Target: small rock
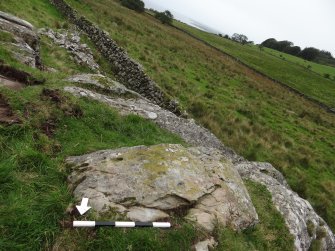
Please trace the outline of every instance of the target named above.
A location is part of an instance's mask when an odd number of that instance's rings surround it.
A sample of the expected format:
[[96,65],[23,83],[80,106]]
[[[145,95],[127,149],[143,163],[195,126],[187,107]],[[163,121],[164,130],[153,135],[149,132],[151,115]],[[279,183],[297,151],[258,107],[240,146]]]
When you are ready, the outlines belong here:
[[169,215],[164,212],[160,210],[153,209],[140,207],[131,207],[130,209],[129,207],[129,211],[127,214],[127,218],[131,219],[129,220],[137,221],[148,222],[155,221],[167,218],[169,218]]
[[213,237],[210,237],[210,238],[200,242],[196,244],[195,245],[194,247],[196,251],[208,251],[214,249],[218,244]]

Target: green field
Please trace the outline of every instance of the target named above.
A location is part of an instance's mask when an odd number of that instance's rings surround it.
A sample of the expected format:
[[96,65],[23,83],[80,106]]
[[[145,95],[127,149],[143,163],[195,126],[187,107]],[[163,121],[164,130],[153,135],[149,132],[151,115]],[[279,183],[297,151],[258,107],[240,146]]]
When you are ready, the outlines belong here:
[[[310,62],[305,62],[301,59],[284,53],[280,53],[276,51],[265,48],[263,52],[256,45],[242,45],[233,41],[218,36],[214,34],[205,32],[182,23],[174,21],[174,24],[178,27],[183,29],[214,46],[215,47],[239,59],[243,62],[255,69],[275,79],[280,81],[309,96],[331,107],[335,107],[335,68]],[[322,75],[325,73],[329,73],[332,79],[327,79]],[[307,69],[306,65],[312,65],[311,70]],[[282,59],[279,55],[282,54]]]
[[325,74],[329,74],[331,79],[333,79],[335,83],[335,67],[332,67],[327,65],[319,64],[314,62],[308,61],[298,57],[288,54],[281,52],[268,48],[264,48],[264,51],[276,57],[282,59],[280,60],[291,62],[299,65],[305,69],[309,69],[309,70],[318,74],[324,77]]
[[[20,116],[23,124],[7,126],[0,125],[0,250],[58,250],[62,248],[69,250],[172,250],[177,247],[181,250],[188,250],[197,241],[206,237],[205,233],[175,216],[172,221],[175,228],[169,232],[150,229],[130,230],[107,229],[93,230],[75,230],[63,228],[61,222],[72,220],[65,210],[74,200],[67,186],[66,178],[69,172],[64,163],[64,157],[78,155],[102,149],[115,148],[124,146],[149,145],[161,143],[184,143],[180,138],[160,129],[152,123],[136,116],[119,116],[117,112],[102,104],[85,99],[79,99],[65,93],[60,89],[69,84],[63,80],[70,75],[82,72],[91,72],[88,68],[75,64],[66,50],[54,46],[49,39],[41,37],[41,56],[44,64],[59,71],[55,73],[41,72],[17,62],[11,55],[11,50],[5,46],[0,46],[0,58],[13,67],[29,72],[38,78],[46,78],[46,83],[41,86],[29,86],[20,91],[13,91],[0,86],[0,93],[5,96],[15,112]],[[270,201],[272,196],[261,186],[248,181],[247,185],[261,221],[256,227],[240,233],[236,233],[229,229],[217,229],[215,235],[219,242],[218,249],[223,249],[228,245],[236,251],[241,247],[253,250],[267,248],[274,250],[292,250],[293,241],[280,215]],[[47,1],[29,2],[23,0],[19,3],[15,1],[0,2],[0,7],[19,16],[23,16],[38,27],[48,26],[55,27],[69,25]],[[109,76],[114,77],[106,62],[93,47],[84,34],[81,38],[89,44],[102,68]],[[42,93],[44,88],[57,89],[61,102],[55,103]],[[96,216],[92,211],[86,217],[93,219],[107,219],[115,215]],[[9,42],[12,38],[7,34],[0,33],[0,42]],[[55,125],[52,135],[45,133],[45,124]],[[39,15],[27,14],[32,9],[39,9]],[[270,239],[273,235],[282,237],[279,239]]]

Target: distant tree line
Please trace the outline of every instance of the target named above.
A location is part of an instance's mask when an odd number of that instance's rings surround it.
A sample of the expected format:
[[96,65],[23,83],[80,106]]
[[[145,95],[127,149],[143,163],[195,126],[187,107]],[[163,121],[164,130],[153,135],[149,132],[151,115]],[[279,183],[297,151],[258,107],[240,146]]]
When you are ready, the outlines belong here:
[[[145,5],[143,1],[139,0],[120,0],[121,4],[122,5],[128,8],[138,12],[140,13],[145,11]],[[164,24],[172,24],[173,18],[174,18],[171,12],[167,10],[162,12],[159,12],[155,10],[151,9],[149,10],[154,13],[154,16]]]
[[139,0],[121,0],[121,4],[126,7],[130,9],[134,10],[138,12],[144,12],[145,8],[145,5],[143,1]]
[[153,11],[155,15],[155,19],[156,18],[162,22],[164,24],[172,24],[173,20],[174,17],[173,17],[172,13],[168,10],[167,10],[163,12]]
[[231,40],[235,42],[237,42],[243,45],[248,44],[254,44],[254,42],[253,41],[249,41],[247,36],[242,34],[234,33],[231,37],[228,35],[227,34],[223,36],[222,34],[217,34],[221,37],[223,37],[227,39]]
[[306,60],[311,61],[315,61],[321,63],[327,64],[335,65],[335,60],[330,52],[324,50],[320,50],[316,48],[312,47],[307,47],[302,50],[300,46],[296,46],[291,42],[286,40],[282,41],[277,41],[277,40],[273,38],[270,38],[261,43],[262,46],[269,48],[289,54],[300,57]]

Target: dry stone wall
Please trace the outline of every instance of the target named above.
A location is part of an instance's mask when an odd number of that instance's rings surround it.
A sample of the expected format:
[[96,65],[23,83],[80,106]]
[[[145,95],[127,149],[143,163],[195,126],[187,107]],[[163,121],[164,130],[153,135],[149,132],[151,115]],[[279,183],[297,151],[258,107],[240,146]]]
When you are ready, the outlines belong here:
[[130,58],[124,50],[117,45],[115,41],[110,38],[106,33],[85,18],[78,15],[76,11],[71,8],[64,0],[50,0],[52,4],[56,6],[59,11],[78,27],[85,32],[88,36],[95,44],[97,48],[100,52],[111,64],[118,80],[129,88],[139,93],[154,103],[178,115],[181,115],[181,111],[178,106],[177,102],[171,99],[158,87],[156,83],[147,76],[141,65]]

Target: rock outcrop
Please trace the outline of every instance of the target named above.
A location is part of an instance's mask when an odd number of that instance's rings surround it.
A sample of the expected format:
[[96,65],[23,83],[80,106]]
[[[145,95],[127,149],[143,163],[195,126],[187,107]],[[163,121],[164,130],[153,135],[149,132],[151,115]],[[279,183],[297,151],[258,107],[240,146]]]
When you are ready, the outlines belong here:
[[213,237],[210,238],[205,240],[197,243],[194,247],[195,251],[207,251],[212,250],[216,247],[218,243],[215,241]]
[[[271,165],[267,163],[248,162],[243,158],[225,146],[211,133],[207,129],[195,124],[194,120],[181,118],[170,112],[163,109],[144,98],[132,98],[128,99],[119,97],[104,95],[93,91],[78,87],[65,87],[65,90],[77,96],[91,98],[107,104],[112,107],[117,109],[121,114],[135,114],[151,120],[161,127],[166,129],[178,135],[191,145],[218,149],[223,156],[233,162],[236,169],[244,179],[250,179],[267,187],[272,196],[273,203],[282,215],[290,232],[295,237],[295,246],[297,250],[308,250],[313,240],[321,238],[316,234],[322,232],[326,235],[322,239],[323,250],[335,250],[335,245],[334,236],[330,229],[326,224],[315,212],[309,203],[301,198],[291,190],[282,174]],[[214,201],[216,197],[221,197],[219,191],[215,191],[204,199],[190,210],[191,214],[188,218],[200,222],[209,229],[213,228],[210,223],[213,221],[212,215],[200,210],[204,207],[208,207],[207,200],[212,200],[210,203]],[[313,233],[308,233],[308,224],[314,226]]]
[[131,90],[130,90],[123,85],[118,82],[111,79],[101,74],[80,74],[69,77],[66,81],[70,82],[79,84],[84,87],[89,88],[93,87],[93,89],[95,89],[102,92],[102,93],[120,96],[125,97],[142,98],[139,94]]
[[195,146],[202,146],[220,149],[225,156],[235,162],[244,159],[239,156],[232,150],[225,146],[208,130],[196,124],[193,119],[187,119],[176,116],[175,114],[169,111],[165,110],[142,97],[140,98],[131,98],[129,99],[101,94],[84,88],[67,86],[64,90],[77,96],[82,97],[88,97],[107,104],[112,107],[117,109],[122,115],[135,114],[151,120],[163,128],[178,135],[188,143]]
[[13,38],[13,41],[7,42],[3,42],[3,44],[11,49],[14,57],[16,57],[20,61],[32,67],[41,67],[41,62],[39,52],[39,39],[37,34],[33,25],[26,21],[18,18],[10,14],[0,11],[0,29],[1,31],[10,33]]
[[53,42],[59,46],[66,49],[70,52],[73,57],[74,61],[79,64],[88,66],[91,70],[95,72],[99,72],[99,65],[95,62],[92,51],[90,49],[87,45],[80,42],[80,35],[77,31],[72,32],[64,30],[60,30],[59,32],[54,31],[50,28],[46,29],[42,28],[44,29],[39,29],[39,34],[44,35],[52,39]]
[[83,196],[91,198],[91,205],[96,211],[101,212],[116,208],[116,211],[126,212],[129,218],[139,220],[155,220],[167,218],[170,211],[185,210],[188,219],[192,220],[205,230],[211,232],[216,224],[232,227],[238,231],[257,224],[258,218],[247,191],[237,171],[233,167],[232,163],[221,155],[219,150],[202,147],[185,148],[180,145],[163,144],[149,147],[141,146],[100,151],[77,157],[69,157],[66,161],[72,168],[72,173],[69,177],[69,181],[73,188],[75,199],[80,200]]
[[[264,185],[270,191],[274,205],[282,215],[290,232],[295,238],[295,246],[297,250],[308,251],[312,241],[318,238],[322,240],[322,250],[335,250],[335,238],[332,232],[323,219],[316,214],[309,202],[303,199],[290,189],[282,175],[273,167],[268,163],[246,162],[240,162],[236,167],[243,179],[248,179]],[[319,236],[321,232],[323,236]]]
[[85,18],[81,16],[74,10],[63,0],[51,0],[51,3],[55,5],[58,10],[78,27],[87,34],[89,38],[93,41],[100,53],[106,58],[113,68],[116,76],[119,81],[130,89],[140,94],[152,102],[178,115],[183,114],[177,102],[167,95],[145,72],[141,65],[128,56],[127,52],[119,46],[117,44],[114,40],[110,38],[108,34]]

